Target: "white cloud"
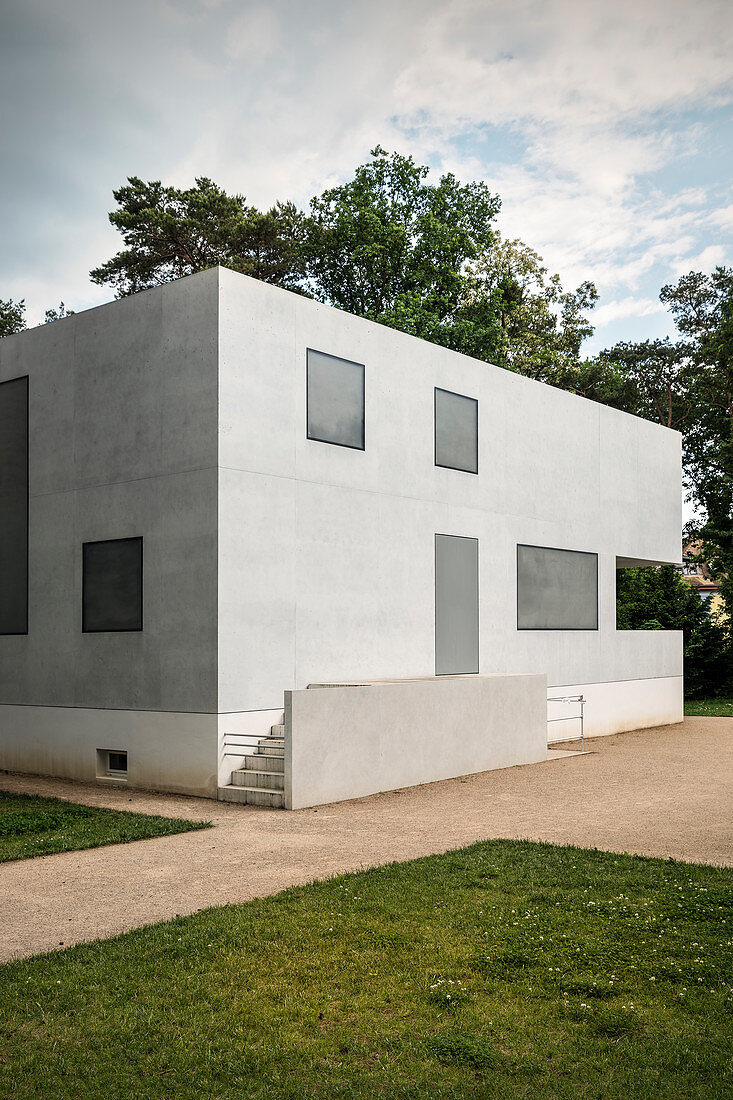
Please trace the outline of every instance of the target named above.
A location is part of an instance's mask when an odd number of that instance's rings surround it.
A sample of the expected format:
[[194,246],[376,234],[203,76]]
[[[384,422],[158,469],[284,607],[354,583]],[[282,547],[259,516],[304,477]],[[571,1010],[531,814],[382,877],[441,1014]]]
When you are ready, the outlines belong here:
[[[485,179],[502,198],[501,232],[530,243],[569,286],[594,277],[604,296],[595,317],[621,320],[620,303],[651,301],[662,281],[679,271],[724,261],[733,229],[733,201],[722,184],[731,155],[725,142],[716,181],[695,171],[715,132],[714,108],[731,101],[731,6],[727,0],[483,0],[321,0],[309,6],[289,0],[129,0],[124,10],[86,0],[70,0],[57,15],[49,0],[26,0],[22,17],[30,52],[7,54],[8,98],[19,104],[16,129],[8,141],[0,191],[10,243],[0,258],[6,272],[0,296],[37,296],[39,311],[62,296],[71,305],[103,292],[89,286],[86,272],[121,244],[105,224],[112,191],[131,173],[184,186],[203,174],[263,207],[282,197],[305,204],[310,196],[348,176],[377,141],[466,179]],[[59,125],[48,127],[48,102],[59,103]]]
[[608,302],[595,309],[592,319],[595,326],[602,326],[614,321],[631,317],[644,317],[666,312],[666,307],[659,302],[652,299],[627,297],[623,299]]
[[281,31],[279,18],[273,8],[262,5],[251,8],[236,17],[228,27],[226,39],[226,55],[236,62],[246,62],[251,65],[259,66],[264,64],[277,50],[281,43]]

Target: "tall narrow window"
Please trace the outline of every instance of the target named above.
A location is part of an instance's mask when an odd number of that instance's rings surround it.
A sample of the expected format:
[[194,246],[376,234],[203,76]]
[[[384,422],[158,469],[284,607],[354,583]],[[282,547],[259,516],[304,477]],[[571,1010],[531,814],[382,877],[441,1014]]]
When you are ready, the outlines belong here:
[[593,553],[524,545],[517,545],[517,629],[542,630],[598,630],[598,555]]
[[308,439],[361,450],[365,448],[365,366],[321,352],[307,349],[307,435]]
[[478,400],[438,388],[434,389],[434,460],[436,465],[471,473],[478,473]]
[[0,383],[0,635],[28,634],[28,531],[29,497],[28,457],[29,447],[28,412],[28,377],[25,376]]
[[436,533],[435,541],[435,675],[464,674],[477,673],[479,668],[478,564],[478,539]]
[[143,540],[139,537],[83,543],[82,626],[83,632],[102,632],[141,631],[143,618],[142,561]]

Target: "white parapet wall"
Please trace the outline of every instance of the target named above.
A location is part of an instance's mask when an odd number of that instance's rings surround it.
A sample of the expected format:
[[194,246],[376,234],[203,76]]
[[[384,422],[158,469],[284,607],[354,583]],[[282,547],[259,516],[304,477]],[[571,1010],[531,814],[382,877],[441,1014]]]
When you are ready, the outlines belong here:
[[482,771],[542,761],[546,758],[547,683],[545,675],[507,675],[461,676],[311,686],[306,690],[285,691],[285,778],[286,808],[299,809]]

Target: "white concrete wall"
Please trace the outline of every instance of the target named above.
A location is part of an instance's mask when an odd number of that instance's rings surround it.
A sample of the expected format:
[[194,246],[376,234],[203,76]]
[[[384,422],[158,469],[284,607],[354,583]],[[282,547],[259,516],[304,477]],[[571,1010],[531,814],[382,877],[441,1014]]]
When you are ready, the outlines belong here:
[[538,676],[473,676],[351,686],[327,686],[285,693],[285,787],[287,808],[297,809],[496,768],[536,762],[546,758],[546,677]]
[[[97,747],[128,750],[129,784],[215,795],[217,762],[217,435],[218,271],[211,271],[0,340],[0,380],[29,375],[29,535],[29,634],[0,638],[0,768],[94,779]],[[143,632],[83,634],[81,628],[82,542],[143,536]]]
[[[596,737],[627,731],[682,722],[684,715],[683,676],[644,678],[589,684],[559,685],[548,689],[548,697],[583,695],[585,700],[584,711],[584,733],[586,737]],[[564,721],[558,720],[547,725],[549,739],[574,738],[579,737],[580,723],[576,720]],[[577,704],[548,703],[548,718],[557,719],[580,712]]]
[[[30,473],[29,632],[24,636],[0,636],[0,703],[49,706],[217,712],[216,548],[217,540],[217,270],[69,317],[0,341],[0,380],[29,375]],[[143,536],[143,632],[83,634],[81,628],[81,564],[82,542]]]
[[[616,557],[675,562],[681,555],[680,435],[661,427],[223,270],[220,305],[219,542],[219,700],[222,711],[277,708],[283,688],[301,689],[313,682],[428,676],[434,673],[434,533],[478,537],[480,570],[480,673],[546,673],[549,684],[585,684],[681,676],[681,635],[615,631]],[[599,631],[518,631],[516,624],[516,546],[518,542],[599,553]],[[306,351],[307,347],[366,364],[366,449],[362,452],[306,439]],[[435,385],[479,399],[479,474],[475,475],[436,467],[433,460],[433,392]]]

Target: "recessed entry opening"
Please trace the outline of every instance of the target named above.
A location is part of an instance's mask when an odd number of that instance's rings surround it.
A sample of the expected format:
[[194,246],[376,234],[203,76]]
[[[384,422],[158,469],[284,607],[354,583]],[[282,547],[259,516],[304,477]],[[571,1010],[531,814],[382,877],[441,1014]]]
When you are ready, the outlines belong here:
[[105,779],[126,780],[128,775],[128,754],[126,750],[116,749],[97,749],[97,779]]

